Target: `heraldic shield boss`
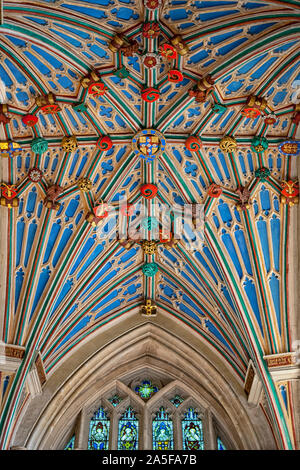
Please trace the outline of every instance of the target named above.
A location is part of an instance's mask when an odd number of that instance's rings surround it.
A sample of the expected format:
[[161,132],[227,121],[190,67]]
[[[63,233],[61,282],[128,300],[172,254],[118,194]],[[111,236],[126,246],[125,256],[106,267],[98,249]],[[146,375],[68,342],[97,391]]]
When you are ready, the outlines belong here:
[[160,156],[165,149],[166,141],[163,134],[153,129],[144,129],[136,134],[132,141],[132,148],[135,154],[146,160],[146,162],[152,162],[156,158]]

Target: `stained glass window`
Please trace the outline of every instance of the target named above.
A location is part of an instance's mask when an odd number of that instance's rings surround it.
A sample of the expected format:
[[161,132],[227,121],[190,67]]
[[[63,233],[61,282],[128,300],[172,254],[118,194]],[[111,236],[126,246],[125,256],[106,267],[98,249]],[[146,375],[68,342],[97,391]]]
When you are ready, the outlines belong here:
[[223,443],[221,439],[218,437],[217,440],[217,449],[220,450],[226,450],[226,448]]
[[183,450],[203,450],[204,448],[203,436],[202,425],[202,421],[198,417],[198,415],[193,408],[189,408],[185,414],[182,423],[183,448]]
[[173,405],[177,408],[184,400],[181,396],[177,395],[175,396],[171,399],[170,400]]
[[138,450],[138,420],[136,417],[135,413],[131,407],[128,407],[124,413],[119,421],[118,440],[118,450]]
[[139,385],[135,387],[135,391],[139,396],[145,400],[149,399],[151,396],[159,390],[157,386],[153,384],[152,383],[150,380],[143,380],[140,385]]
[[88,450],[108,450],[109,440],[109,433],[110,421],[105,412],[103,408],[104,407],[100,407],[93,417],[90,422],[90,426],[88,446]]
[[168,414],[162,406],[157,413],[155,418],[153,421],[152,431],[153,433],[153,450],[173,450],[173,424],[172,419],[170,419]]
[[65,448],[63,449],[66,450],[74,450],[75,439],[75,435],[72,436],[72,437]]
[[110,403],[114,406],[116,407],[122,400],[122,398],[120,397],[116,394],[110,398],[109,399]]

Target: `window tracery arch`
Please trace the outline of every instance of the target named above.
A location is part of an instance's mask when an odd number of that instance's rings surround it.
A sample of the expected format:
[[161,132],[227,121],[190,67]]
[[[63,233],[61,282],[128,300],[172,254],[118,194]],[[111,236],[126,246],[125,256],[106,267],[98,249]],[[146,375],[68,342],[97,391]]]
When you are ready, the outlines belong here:
[[[185,387],[179,387],[176,380],[176,385],[172,386],[172,381],[168,383],[153,379],[139,377],[126,385],[121,383],[121,388],[115,386],[104,393],[90,409],[83,426],[88,429],[88,436],[86,449],[91,450],[210,450],[226,450],[232,447],[226,434],[216,421],[211,410],[204,407],[200,396],[198,401],[194,396],[189,396]],[[75,448],[76,436],[73,435],[72,439],[67,442],[63,449],[70,450]]]

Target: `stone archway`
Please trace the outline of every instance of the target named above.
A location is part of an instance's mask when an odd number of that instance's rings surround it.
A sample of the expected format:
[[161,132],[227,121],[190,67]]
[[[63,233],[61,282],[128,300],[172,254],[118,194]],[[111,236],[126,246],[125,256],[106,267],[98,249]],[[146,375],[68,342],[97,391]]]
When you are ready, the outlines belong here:
[[[78,415],[90,406],[116,382],[145,370],[167,375],[176,384],[188,388],[193,396],[202,402],[204,407],[211,411],[228,435],[234,449],[271,449],[276,447],[271,432],[266,423],[265,417],[260,407],[249,407],[241,382],[221,356],[206,343],[189,327],[180,322],[169,318],[164,312],[153,321],[145,320],[132,312],[121,322],[111,322],[105,331],[101,331],[91,339],[73,351],[49,378],[43,389],[43,393],[31,401],[20,416],[16,426],[17,432],[12,436],[11,447],[24,446],[29,449],[59,449],[71,428],[75,426]],[[80,430],[82,434],[78,443],[85,441],[84,430]]]

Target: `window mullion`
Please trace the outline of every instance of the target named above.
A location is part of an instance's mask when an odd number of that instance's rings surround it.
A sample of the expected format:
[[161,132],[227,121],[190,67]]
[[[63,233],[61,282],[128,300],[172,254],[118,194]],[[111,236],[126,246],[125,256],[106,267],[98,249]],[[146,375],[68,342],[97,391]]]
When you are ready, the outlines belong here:
[[174,449],[177,450],[182,450],[183,448],[182,432],[181,425],[181,421],[180,417],[176,411],[173,416],[174,444]]
[[88,448],[89,428],[89,417],[86,409],[84,407],[79,414],[76,425],[75,434],[74,450],[75,449],[81,450],[85,450]]
[[210,409],[206,409],[204,419],[203,425],[204,439],[204,449],[207,450],[217,450],[216,437],[213,422],[213,418],[212,413]]

